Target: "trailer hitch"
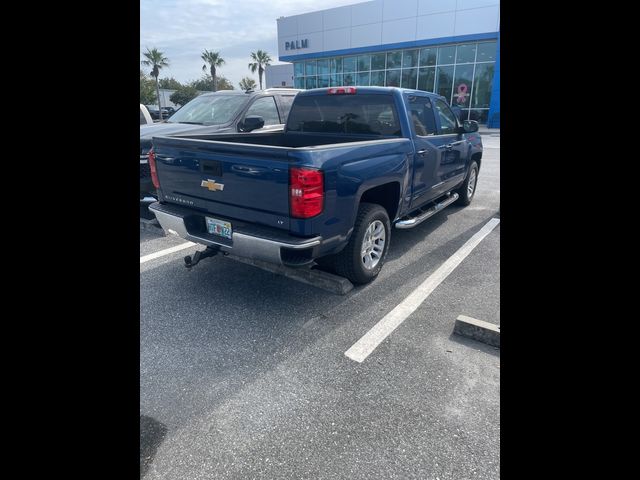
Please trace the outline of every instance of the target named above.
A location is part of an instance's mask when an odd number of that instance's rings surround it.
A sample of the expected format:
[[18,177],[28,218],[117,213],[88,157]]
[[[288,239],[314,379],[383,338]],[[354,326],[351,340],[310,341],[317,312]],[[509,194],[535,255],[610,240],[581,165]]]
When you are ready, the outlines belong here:
[[204,258],[216,256],[220,251],[220,246],[214,246],[212,247],[208,247],[203,251],[196,251],[193,256],[185,256],[184,258],[185,266],[189,269],[199,263]]

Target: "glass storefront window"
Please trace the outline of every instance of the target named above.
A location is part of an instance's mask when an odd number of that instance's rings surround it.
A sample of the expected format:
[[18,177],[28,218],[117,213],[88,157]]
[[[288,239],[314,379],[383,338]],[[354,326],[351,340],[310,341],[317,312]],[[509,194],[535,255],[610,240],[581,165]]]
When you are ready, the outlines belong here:
[[402,51],[396,51],[392,52],[387,52],[387,69],[398,68],[402,67],[401,66],[402,55]]
[[477,49],[478,49],[476,61],[477,62],[495,61],[497,46],[496,42],[486,42],[484,43],[479,43]]
[[333,74],[338,73],[342,73],[342,58],[333,58],[331,59],[330,60],[330,73]]
[[462,44],[457,46],[456,64],[465,63],[471,63],[475,62],[476,44]]
[[462,108],[469,107],[471,94],[474,65],[472,64],[464,64],[462,65],[456,65],[455,72],[453,98],[452,105],[456,105]]
[[425,48],[420,50],[420,66],[436,66],[436,56],[437,48]]
[[343,84],[343,75],[341,74],[332,74],[330,77],[330,86],[342,86]]
[[305,64],[305,71],[306,75],[315,75],[316,73],[316,62],[317,61],[314,60],[310,61],[306,61]]
[[490,103],[492,81],[494,73],[494,63],[485,63],[481,64],[476,64],[475,75],[472,96],[472,102],[471,106],[475,108],[488,108]]
[[385,52],[380,54],[375,54],[371,56],[371,69],[374,70],[384,70],[385,68],[385,60],[386,56]]
[[455,52],[456,46],[448,46],[446,47],[438,47],[438,65],[454,64],[455,56]]
[[387,70],[386,75],[386,86],[392,86],[399,87],[400,85],[400,69],[397,69],[393,70]]
[[357,74],[357,83],[355,84],[362,86],[369,86],[370,78],[370,73],[368,72],[361,72]]
[[449,105],[451,101],[451,93],[453,82],[453,76],[454,66],[445,66],[443,67],[437,67],[435,93],[444,97]]
[[362,55],[357,57],[357,67],[358,71],[362,71],[360,72],[367,71],[367,73],[370,69],[371,56],[369,55]]
[[409,69],[403,69],[401,79],[401,87],[404,88],[416,89],[417,77],[417,68],[413,68]]
[[355,74],[353,73],[345,73],[343,77],[343,85],[346,86],[351,86],[355,85]]
[[356,70],[356,61],[357,57],[353,56],[354,57],[344,57],[343,60],[343,71],[344,73],[348,73],[355,72]]
[[370,85],[373,86],[384,86],[385,84],[385,72],[384,70],[382,71],[375,71],[371,72],[371,76]]
[[317,60],[317,74],[320,75],[325,75],[329,74],[329,63],[328,59],[324,59],[320,60]]
[[294,88],[320,88],[332,86],[393,86],[434,92],[446,98],[448,104],[462,108],[462,118],[478,119],[481,123],[486,123],[491,95],[491,87],[493,78],[497,45],[497,41],[485,41],[435,47],[415,48],[378,53],[327,58],[294,62]]
[[402,67],[407,68],[418,67],[418,56],[419,50],[405,50],[403,54],[403,62]]
[[429,92],[434,92],[435,70],[434,66],[429,68],[420,68],[418,78],[418,85],[417,89]]

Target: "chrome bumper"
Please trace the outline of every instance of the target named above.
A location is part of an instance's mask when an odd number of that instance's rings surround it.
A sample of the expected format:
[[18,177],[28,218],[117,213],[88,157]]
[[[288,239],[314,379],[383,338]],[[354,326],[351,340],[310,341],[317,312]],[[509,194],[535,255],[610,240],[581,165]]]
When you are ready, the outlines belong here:
[[239,257],[249,258],[282,265],[281,248],[299,251],[312,248],[321,244],[322,240],[321,236],[305,239],[292,239],[292,241],[279,241],[234,231],[232,245],[228,245],[193,233],[189,233],[185,224],[184,216],[179,213],[180,208],[175,208],[176,211],[169,211],[157,202],[150,205],[149,209],[154,213],[161,226],[167,233],[175,235],[190,241],[208,246],[220,246],[222,251],[228,252]]

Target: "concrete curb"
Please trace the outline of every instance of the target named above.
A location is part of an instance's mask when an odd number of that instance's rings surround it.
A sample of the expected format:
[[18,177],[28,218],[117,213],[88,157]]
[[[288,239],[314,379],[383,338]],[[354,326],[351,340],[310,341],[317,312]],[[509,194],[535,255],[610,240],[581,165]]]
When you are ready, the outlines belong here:
[[251,265],[269,272],[278,274],[332,293],[340,295],[344,295],[354,288],[353,284],[346,278],[322,271],[313,269],[307,267],[293,268],[269,263],[258,260],[243,258],[231,254],[226,257],[245,264]]
[[470,317],[463,315],[459,315],[455,322],[454,333],[458,335],[473,339],[480,342],[488,344],[492,346],[500,348],[500,326]]
[[496,130],[480,130],[477,132],[481,135],[500,136],[500,130],[498,129],[494,129]]

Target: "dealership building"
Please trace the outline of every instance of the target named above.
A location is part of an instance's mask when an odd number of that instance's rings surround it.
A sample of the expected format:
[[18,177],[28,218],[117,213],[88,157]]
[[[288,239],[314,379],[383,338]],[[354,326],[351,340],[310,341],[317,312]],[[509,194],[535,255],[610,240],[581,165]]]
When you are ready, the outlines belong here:
[[[343,85],[376,86],[394,86],[435,92],[445,97],[450,104],[461,106],[464,118],[476,120],[492,128],[499,128],[500,96],[500,47],[499,0],[376,0],[367,2],[287,17],[277,19],[279,60],[292,63],[292,86],[305,89]],[[278,72],[278,84],[288,83],[286,70],[291,71],[291,65],[282,65],[270,70],[272,78]]]

